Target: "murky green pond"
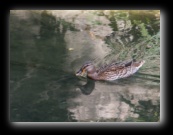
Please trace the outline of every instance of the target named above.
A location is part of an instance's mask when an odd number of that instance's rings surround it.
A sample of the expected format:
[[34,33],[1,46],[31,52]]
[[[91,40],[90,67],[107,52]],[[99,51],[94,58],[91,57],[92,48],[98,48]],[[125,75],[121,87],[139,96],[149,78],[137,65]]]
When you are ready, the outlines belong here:
[[[160,11],[112,11],[106,10],[94,11],[86,11],[78,10],[66,11],[62,10],[58,11],[53,10],[49,11],[34,10],[12,10],[10,13],[9,25],[10,23],[10,89],[9,93],[10,107],[10,121],[13,122],[156,122],[160,121]],[[90,80],[84,77],[79,77],[75,76],[75,72],[88,60],[93,61],[96,67],[115,61],[128,60],[128,59],[145,60],[146,62],[135,74],[127,78],[116,80],[112,82]]]

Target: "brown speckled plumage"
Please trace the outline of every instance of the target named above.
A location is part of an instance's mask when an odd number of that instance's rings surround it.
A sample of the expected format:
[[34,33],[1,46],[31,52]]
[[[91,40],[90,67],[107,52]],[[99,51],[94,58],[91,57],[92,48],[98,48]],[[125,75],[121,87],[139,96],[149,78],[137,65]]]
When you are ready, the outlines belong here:
[[92,79],[95,80],[106,80],[110,81],[118,79],[127,77],[137,72],[138,70],[145,62],[144,60],[137,62],[130,60],[131,61],[126,61],[115,63],[110,64],[100,68],[97,71],[94,65],[90,62],[84,64],[76,74],[78,76],[82,76],[85,72],[87,73],[87,77]]

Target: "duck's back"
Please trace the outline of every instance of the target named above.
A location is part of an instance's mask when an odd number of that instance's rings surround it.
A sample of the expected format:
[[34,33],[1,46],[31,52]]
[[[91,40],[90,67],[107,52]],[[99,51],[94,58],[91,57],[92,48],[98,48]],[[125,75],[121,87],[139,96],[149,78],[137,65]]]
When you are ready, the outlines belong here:
[[113,63],[109,65],[108,65],[105,67],[99,69],[98,74],[98,78],[96,79],[101,80],[114,80],[127,77],[133,74],[138,71],[139,68],[143,65],[145,61],[135,62],[132,60],[128,61],[125,61],[117,63]]

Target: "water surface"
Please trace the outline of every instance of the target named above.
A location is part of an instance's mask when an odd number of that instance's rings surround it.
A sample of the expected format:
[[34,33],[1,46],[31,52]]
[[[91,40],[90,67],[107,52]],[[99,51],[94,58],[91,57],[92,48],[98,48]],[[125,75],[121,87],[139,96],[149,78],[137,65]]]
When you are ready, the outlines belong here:
[[[13,122],[158,122],[160,119],[160,11],[116,11],[82,11],[78,10],[68,11],[57,11],[53,10],[49,11],[17,10],[12,10],[10,13],[10,88],[9,96],[10,102],[10,121]],[[124,79],[120,79],[112,82],[99,81],[95,81],[85,78],[75,76],[75,72],[81,67],[83,63],[89,60],[93,61],[96,67],[116,61],[127,60],[132,58],[139,60],[144,59],[146,62],[140,70],[132,76]]]

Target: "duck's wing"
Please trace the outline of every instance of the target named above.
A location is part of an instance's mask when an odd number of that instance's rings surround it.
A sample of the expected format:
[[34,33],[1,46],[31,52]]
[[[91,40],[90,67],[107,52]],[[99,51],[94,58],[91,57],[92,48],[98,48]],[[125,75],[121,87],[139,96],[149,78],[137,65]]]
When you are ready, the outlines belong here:
[[98,72],[99,73],[107,71],[113,71],[121,69],[126,67],[131,66],[131,65],[133,62],[133,60],[128,60],[120,62],[115,62],[108,65],[106,65],[102,67],[101,67],[97,70]]
[[118,62],[117,62],[110,64],[110,66],[114,66],[117,67],[122,66],[126,67],[131,65],[131,64],[135,61],[131,59],[129,60]]

